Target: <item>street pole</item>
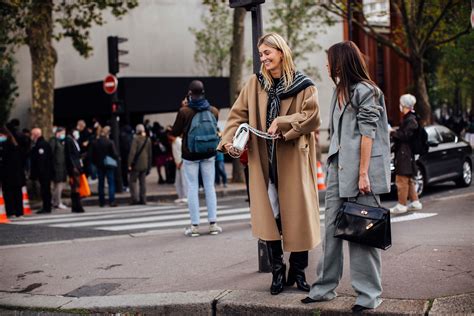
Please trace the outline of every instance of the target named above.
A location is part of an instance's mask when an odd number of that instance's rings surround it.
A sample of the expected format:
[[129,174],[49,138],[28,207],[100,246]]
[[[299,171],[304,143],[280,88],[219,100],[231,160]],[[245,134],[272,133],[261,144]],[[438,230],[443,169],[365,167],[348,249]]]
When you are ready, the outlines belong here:
[[[252,29],[253,51],[253,70],[255,74],[259,73],[261,64],[260,59],[258,48],[258,39],[262,36],[263,32],[262,18],[261,9],[261,5],[259,4],[246,9],[251,12],[252,22]],[[270,264],[268,248],[266,242],[260,239],[258,241],[258,271],[263,273],[267,273],[272,271],[271,264]]]
[[[119,131],[119,124],[120,116],[116,113],[112,111],[111,120],[111,131],[112,137],[118,158],[117,159],[117,166],[115,174],[116,175],[115,180],[116,187],[115,190],[118,194],[123,192],[123,186],[122,175],[121,164],[122,164],[120,152]],[[118,107],[119,106],[118,93],[117,91],[111,95],[111,109],[114,104]]]
[[[229,0],[229,4],[231,8],[244,7],[246,10],[251,12],[252,22],[252,30],[253,52],[253,69],[255,74],[259,73],[260,69],[260,58],[258,50],[258,39],[262,36],[263,30],[262,23],[261,4],[265,2],[265,0]],[[269,258],[269,253],[267,245],[265,241],[258,239],[258,272],[270,272],[272,271]]]
[[248,11],[251,11],[252,23],[252,28],[253,50],[253,70],[256,75],[260,70],[260,58],[258,48],[258,39],[262,36],[263,30],[261,10],[261,6],[259,5],[249,7]]

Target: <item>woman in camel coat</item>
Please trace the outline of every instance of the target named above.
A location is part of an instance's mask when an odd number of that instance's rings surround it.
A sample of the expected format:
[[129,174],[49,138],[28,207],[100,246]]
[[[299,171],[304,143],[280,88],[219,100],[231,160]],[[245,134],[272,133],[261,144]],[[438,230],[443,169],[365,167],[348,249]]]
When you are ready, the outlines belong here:
[[295,282],[300,290],[309,291],[304,271],[308,263],[308,252],[320,243],[320,227],[316,172],[315,130],[320,126],[320,120],[317,91],[311,79],[296,71],[291,56],[291,51],[284,40],[278,34],[270,33],[261,38],[258,45],[262,64],[261,72],[249,79],[232,108],[218,150],[239,154],[232,146],[233,137],[240,124],[247,123],[258,130],[281,136],[275,141],[267,140],[251,134],[248,143],[248,153],[250,180],[251,219],[253,235],[267,242],[273,274],[271,293],[276,294],[281,292],[285,283],[286,267],[283,262],[282,240],[284,250],[292,252],[289,260],[290,266],[287,285],[292,286]]

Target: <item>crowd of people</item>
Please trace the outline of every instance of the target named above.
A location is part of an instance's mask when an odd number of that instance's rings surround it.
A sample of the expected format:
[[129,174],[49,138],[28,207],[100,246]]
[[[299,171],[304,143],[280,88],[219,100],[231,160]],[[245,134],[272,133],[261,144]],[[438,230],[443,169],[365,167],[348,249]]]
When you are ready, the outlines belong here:
[[[156,167],[158,178],[157,184],[175,184],[178,197],[174,202],[183,204],[187,203],[187,186],[183,171],[183,161],[181,152],[182,138],[171,134],[171,127],[163,128],[157,121],[152,125],[147,121],[132,128],[129,124],[122,126],[119,135],[119,150],[111,138],[111,127],[102,126],[95,120],[89,127],[84,120],[79,120],[74,128],[58,126],[53,127],[51,139],[43,138],[44,131],[38,128],[20,130],[20,120],[13,119],[0,129],[0,183],[5,203],[5,209],[8,217],[23,217],[23,188],[30,182],[29,188],[35,189],[41,199],[42,205],[39,214],[48,214],[55,210],[70,210],[76,213],[85,212],[81,202],[81,187],[94,181],[98,181],[99,206],[116,207],[117,176],[121,176],[122,191],[130,192],[130,204],[146,204],[146,176]],[[215,172],[222,178],[223,186],[228,184],[222,157],[216,164]],[[63,191],[69,184],[71,203],[63,201]],[[107,182],[107,200],[105,190]]]

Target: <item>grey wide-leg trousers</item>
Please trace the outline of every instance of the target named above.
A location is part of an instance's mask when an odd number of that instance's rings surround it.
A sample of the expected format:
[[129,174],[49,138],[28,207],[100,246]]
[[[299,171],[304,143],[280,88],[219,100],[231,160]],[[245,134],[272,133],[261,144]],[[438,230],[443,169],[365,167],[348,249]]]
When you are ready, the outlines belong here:
[[[335,290],[338,285],[343,273],[343,240],[338,238],[334,238],[335,224],[337,213],[340,207],[345,200],[339,197],[338,166],[337,157],[330,162],[328,167],[327,180],[327,187],[325,199],[325,234],[323,240],[323,254],[317,266],[317,281],[312,285],[309,297],[316,300],[333,300],[337,295]],[[382,292],[381,277],[381,254],[379,249],[374,248],[362,245],[356,243],[348,242],[349,247],[351,282],[353,288],[357,294],[357,298],[355,304],[371,308],[377,307],[382,301],[380,297]],[[358,199],[358,203],[369,205],[377,205],[372,195],[360,195]]]

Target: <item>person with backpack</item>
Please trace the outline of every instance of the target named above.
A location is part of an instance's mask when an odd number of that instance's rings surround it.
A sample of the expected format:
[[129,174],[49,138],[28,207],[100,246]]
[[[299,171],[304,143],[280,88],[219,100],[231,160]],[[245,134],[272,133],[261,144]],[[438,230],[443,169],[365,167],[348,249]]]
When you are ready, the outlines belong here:
[[[131,205],[141,204],[146,205],[146,177],[150,172],[152,164],[152,147],[150,139],[146,135],[144,124],[138,124],[136,127],[136,135],[133,139],[128,159],[128,168],[130,172],[130,191],[132,200]],[[139,195],[137,191],[137,179],[139,182]]]
[[[419,149],[425,145],[420,143],[427,142],[422,134],[424,130],[419,121],[418,117],[414,111],[414,106],[416,102],[416,98],[410,94],[405,94],[400,97],[400,110],[403,114],[402,122],[398,129],[392,132],[392,138],[394,141],[396,185],[397,187],[398,203],[390,209],[391,214],[402,214],[410,211],[421,210],[422,206],[417,194],[413,177],[417,174],[417,168],[414,155],[416,153],[420,154],[427,149]],[[407,206],[408,198],[411,201]]]
[[200,222],[199,201],[199,171],[201,171],[206,199],[208,212],[209,234],[216,235],[222,232],[222,228],[217,225],[217,202],[214,184],[215,176],[215,164],[216,148],[219,142],[219,138],[217,132],[218,109],[210,105],[206,99],[204,93],[204,85],[200,80],[195,80],[190,83],[188,95],[188,106],[180,108],[170,134],[177,136],[182,136],[183,140],[182,145],[182,153],[184,173],[187,182],[188,204],[191,220],[191,226],[185,229],[185,236],[196,237],[200,235],[199,226]]

